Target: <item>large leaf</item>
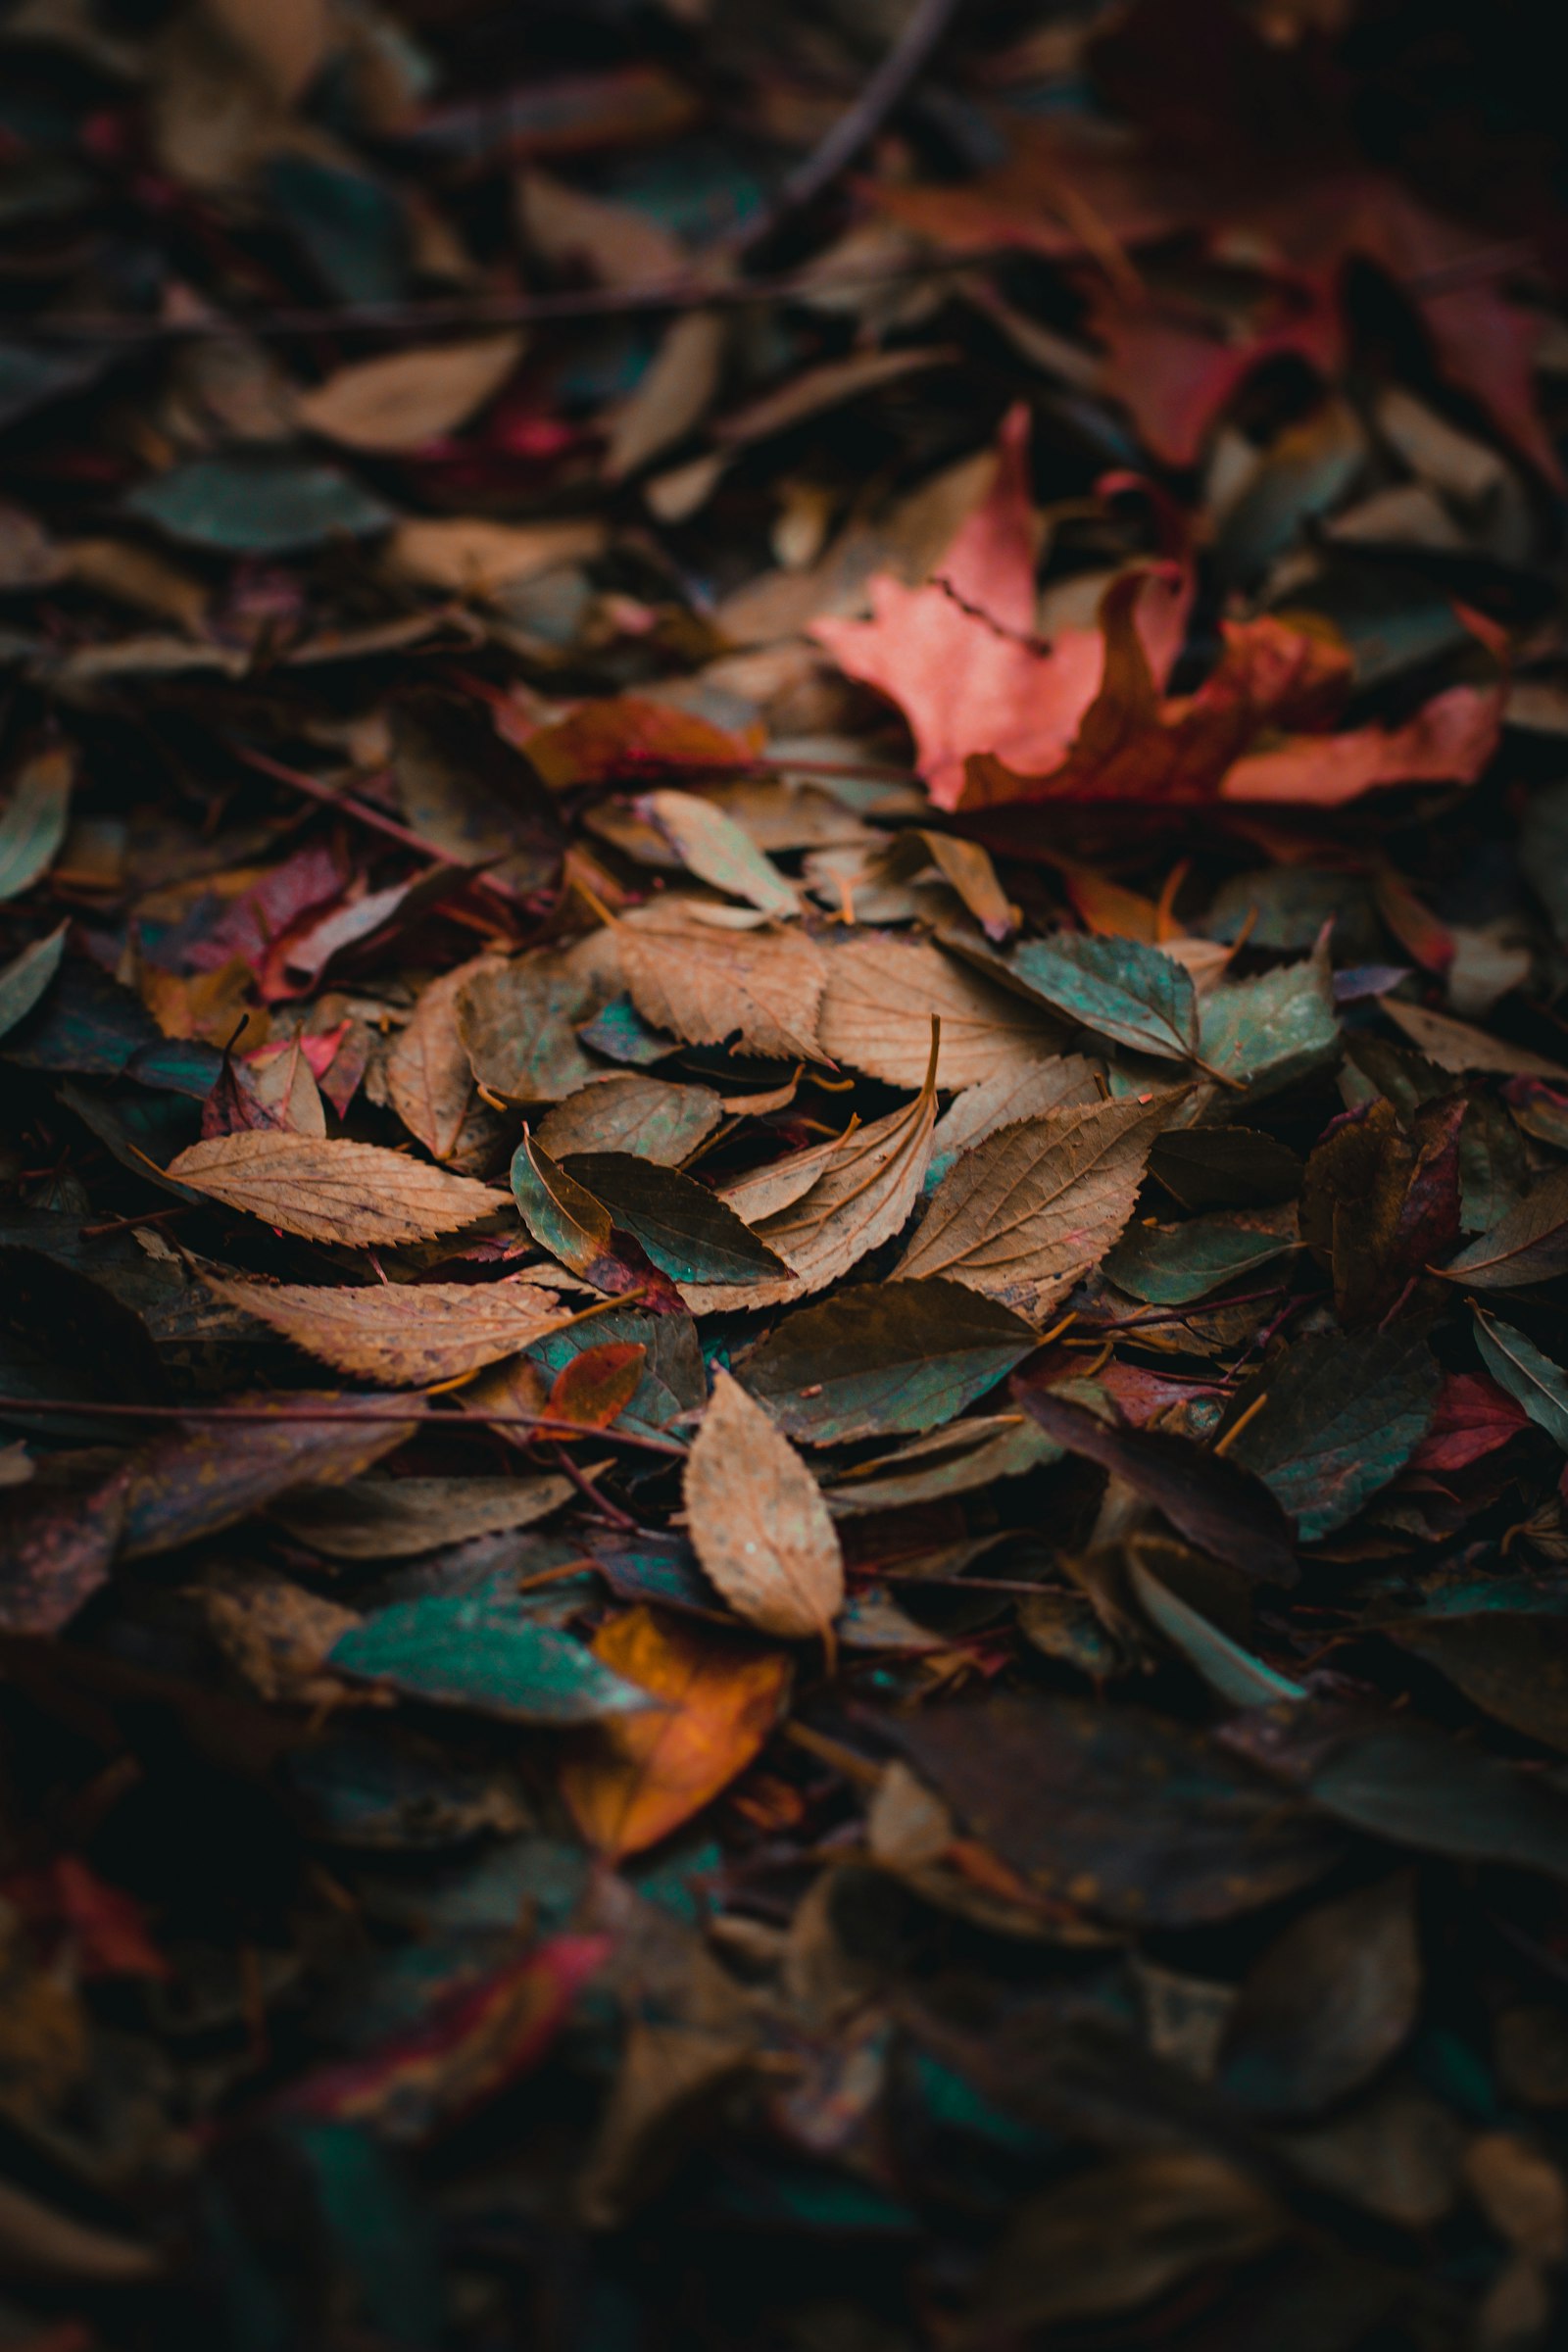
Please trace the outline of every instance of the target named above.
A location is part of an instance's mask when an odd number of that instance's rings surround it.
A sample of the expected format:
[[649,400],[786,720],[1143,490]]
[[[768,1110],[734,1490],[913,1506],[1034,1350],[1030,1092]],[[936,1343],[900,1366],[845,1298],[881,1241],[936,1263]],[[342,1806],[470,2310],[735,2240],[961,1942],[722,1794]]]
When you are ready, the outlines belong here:
[[746,1358],[742,1370],[746,1385],[790,1438],[821,1446],[901,1432],[922,1432],[953,1419],[1023,1358],[1035,1344],[1031,1329],[1008,1311],[957,1284],[939,1281],[864,1284],[789,1317]]
[[938,1188],[896,1272],[908,1279],[951,1278],[1037,1321],[1113,1245],[1132,1213],[1151,1146],[1173,1112],[1178,1097],[1166,1096],[1065,1107],[999,1131],[959,1159]]
[[821,951],[800,932],[720,929],[682,913],[678,904],[655,902],[635,918],[621,918],[615,934],[622,975],[637,1009],[649,1023],[692,1044],[715,1044],[734,1035],[743,1054],[818,1058],[817,1012],[827,975]]
[[525,1348],[563,1320],[558,1295],[517,1277],[483,1285],[376,1283],[357,1288],[266,1284],[205,1276],[216,1296],[270,1326],[305,1350],[337,1369],[393,1386],[426,1386],[459,1378]]
[[918,1085],[928,1058],[932,1014],[942,1023],[938,1086],[966,1089],[1011,1079],[1020,1083],[1054,1051],[1059,1032],[1019,997],[973,972],[932,944],[872,935],[851,939],[828,956],[819,1026],[822,1049],[830,1057],[896,1085]]
[[412,1555],[485,1535],[527,1526],[561,1506],[573,1493],[569,1480],[557,1476],[499,1478],[471,1475],[447,1477],[362,1478],[340,1487],[306,1488],[286,1495],[269,1513],[291,1534],[330,1559],[372,1560]]
[[559,1161],[573,1153],[627,1152],[662,1166],[678,1166],[718,1125],[723,1114],[719,1096],[706,1086],[677,1084],[631,1071],[597,1078],[554,1105],[535,1130],[540,1146]]
[[233,1524],[298,1486],[341,1484],[355,1478],[413,1435],[418,1424],[416,1414],[401,1415],[397,1398],[291,1392],[285,1396],[238,1397],[233,1408],[245,1417],[178,1430],[148,1447],[132,1464],[122,1548],[129,1558],[163,1552]]
[[592,995],[580,973],[547,955],[522,957],[513,963],[482,965],[466,981],[457,996],[460,1032],[476,1081],[491,1094],[519,1104],[556,1102],[577,1090],[595,1075],[595,1066],[581,1050],[574,1026],[589,1009]]
[[1442,1379],[1423,1333],[1406,1324],[1385,1333],[1341,1337],[1329,1334],[1304,1338],[1284,1351],[1238,1400],[1243,1411],[1254,1400],[1260,1406],[1230,1447],[1231,1457],[1261,1477],[1293,1519],[1303,1542],[1315,1542],[1341,1526],[1403,1467],[1427,1431],[1436,1408]]
[[1120,1289],[1145,1301],[1162,1305],[1183,1304],[1262,1268],[1296,1246],[1293,1231],[1281,1228],[1279,1219],[1216,1216],[1170,1227],[1142,1222],[1131,1225],[1103,1261],[1103,1272]]

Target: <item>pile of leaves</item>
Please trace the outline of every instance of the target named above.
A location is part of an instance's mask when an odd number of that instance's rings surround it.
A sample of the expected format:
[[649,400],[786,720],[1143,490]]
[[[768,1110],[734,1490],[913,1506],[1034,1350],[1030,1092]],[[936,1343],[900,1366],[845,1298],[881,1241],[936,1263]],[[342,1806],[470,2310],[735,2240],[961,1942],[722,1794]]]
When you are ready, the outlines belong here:
[[1568,2235],[1568,620],[1561,535],[1568,344],[1546,88],[1491,29],[1514,12],[1139,0],[1114,10],[416,5],[416,0],[24,0],[0,22],[0,2343],[42,2351],[907,2352],[1158,2343],[1187,2352],[1505,2352],[1553,2339]]

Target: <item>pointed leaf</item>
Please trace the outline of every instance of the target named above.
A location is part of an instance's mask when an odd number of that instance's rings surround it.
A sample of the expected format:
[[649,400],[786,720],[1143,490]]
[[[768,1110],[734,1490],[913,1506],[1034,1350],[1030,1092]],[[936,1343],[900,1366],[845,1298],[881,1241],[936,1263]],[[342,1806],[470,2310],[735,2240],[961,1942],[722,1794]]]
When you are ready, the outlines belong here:
[[932,1014],[943,1023],[937,1084],[943,1088],[970,1088],[1007,1076],[1020,1080],[1054,1052],[1059,1032],[1022,999],[968,969],[931,944],[871,935],[836,947],[826,959],[826,985],[819,1021],[822,1050],[832,1058],[892,1084],[918,1085],[928,1060]]
[[787,1319],[745,1359],[745,1385],[791,1439],[821,1446],[885,1434],[924,1431],[952,1419],[1009,1371],[1035,1346],[1032,1330],[1005,1309],[952,1282],[894,1282],[849,1290]]
[[583,1186],[609,1210],[615,1226],[633,1235],[657,1265],[681,1284],[745,1284],[784,1273],[784,1262],[719,1197],[681,1172],[627,1152],[575,1153],[563,1170],[568,1179]]
[[681,918],[677,907],[657,905],[617,923],[615,937],[623,978],[638,1010],[648,1022],[693,1044],[716,1044],[735,1034],[741,1053],[789,1058],[818,1059],[817,1011],[827,974],[821,951],[799,931],[731,931]]
[[227,1206],[307,1239],[358,1246],[411,1242],[450,1233],[498,1208],[505,1199],[482,1185],[428,1166],[382,1148],[341,1139],[326,1140],[286,1132],[256,1131],[203,1141],[182,1152],[166,1172],[176,1181]]
[[1540,1350],[1514,1327],[1497,1323],[1479,1308],[1476,1313],[1476,1342],[1487,1367],[1506,1392],[1522,1405],[1529,1418],[1568,1452],[1568,1372]]
[[63,959],[68,925],[63,922],[51,933],[31,944],[0,970],[0,1039],[6,1035],[34,1008],[54,981]]
[[378,1611],[342,1636],[329,1653],[329,1663],[343,1673],[383,1683],[410,1696],[523,1722],[575,1723],[639,1711],[653,1704],[647,1693],[618,1675],[569,1636],[522,1615],[500,1594],[431,1594]]
[[1483,1290],[1512,1288],[1554,1279],[1568,1269],[1568,1169],[1557,1169],[1541,1181],[1485,1235],[1441,1269],[1446,1277]]
[[52,865],[65,839],[76,765],[73,751],[53,745],[24,761],[0,812],[0,902],[22,896]]
[[803,1460],[765,1413],[726,1371],[716,1372],[711,1399],[685,1468],[684,1491],[691,1540],[704,1569],[731,1606],[761,1630],[787,1639],[826,1634],[844,1599],[844,1569],[838,1536],[817,1485]]
[[[1423,1334],[1407,1325],[1387,1332],[1342,1337],[1330,1334],[1308,1337],[1288,1348],[1252,1385],[1262,1407],[1239,1434],[1228,1455],[1262,1478],[1293,1519],[1303,1542],[1314,1542],[1343,1525],[1401,1469],[1422,1440],[1436,1409],[1442,1378]],[[1244,1391],[1238,1404],[1245,1411],[1250,1396]]]
[[305,1350],[341,1371],[394,1386],[426,1386],[455,1379],[523,1348],[564,1320],[558,1295],[517,1277],[480,1285],[377,1283],[358,1288],[280,1285],[223,1279],[208,1274],[203,1277],[216,1296],[270,1326]]
[[1192,978],[1183,965],[1154,948],[1125,937],[1063,935],[1046,942],[1027,942],[1014,950],[1008,965],[1019,981],[1060,1015],[1140,1052],[1174,1059],[1190,1058],[1198,1049],[1198,1005]]
[[717,890],[743,900],[765,913],[786,919],[800,913],[799,894],[736,821],[715,805],[693,794],[667,789],[646,794],[638,807],[663,832],[688,871]]

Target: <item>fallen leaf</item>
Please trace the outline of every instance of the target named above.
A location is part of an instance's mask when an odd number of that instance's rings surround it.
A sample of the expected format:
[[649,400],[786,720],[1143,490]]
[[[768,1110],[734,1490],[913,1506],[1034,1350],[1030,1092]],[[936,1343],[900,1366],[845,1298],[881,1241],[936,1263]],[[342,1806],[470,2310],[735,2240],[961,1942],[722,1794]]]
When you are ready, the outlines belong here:
[[1478,1308],[1475,1323],[1477,1345],[1487,1368],[1508,1395],[1516,1399],[1530,1419],[1568,1452],[1568,1372],[1542,1352],[1516,1328],[1498,1323]]
[[705,1571],[739,1613],[763,1631],[789,1640],[819,1634],[825,1638],[844,1600],[844,1568],[839,1540],[822,1495],[809,1470],[770,1418],[722,1368],[715,1372],[712,1395],[684,1470],[684,1494],[691,1539]]
[[600,1851],[615,1859],[655,1844],[699,1811],[753,1761],[771,1733],[790,1683],[790,1657],[640,1607],[609,1622],[594,1639],[593,1652],[608,1668],[651,1693],[656,1707],[602,1728],[563,1771],[562,1792],[582,1835]]
[[636,1396],[644,1379],[649,1349],[641,1343],[612,1341],[586,1348],[563,1366],[552,1383],[543,1408],[548,1416],[584,1427],[611,1427]]
[[848,1290],[788,1319],[745,1358],[742,1368],[746,1387],[791,1439],[823,1446],[901,1432],[921,1432],[951,1420],[1004,1377],[1034,1346],[1034,1334],[1012,1314],[955,1283],[934,1282],[869,1284]]
[[120,1543],[127,1509],[127,1474],[122,1470],[84,1495],[34,1489],[7,1496],[0,1524],[0,1629],[9,1634],[51,1635],[65,1627],[107,1580]]
[[1019,983],[1062,1016],[1140,1052],[1166,1058],[1192,1059],[1198,1052],[1198,1005],[1190,974],[1172,957],[1133,940],[1064,934],[1051,941],[1026,943],[1015,950],[1007,965]]
[[568,1480],[556,1476],[499,1478],[466,1475],[456,1477],[357,1478],[338,1487],[301,1488],[271,1505],[269,1514],[292,1535],[328,1558],[376,1560],[412,1555],[535,1523],[568,1499],[573,1491]]
[[0,816],[0,901],[8,901],[27,891],[54,862],[65,841],[72,796],[77,771],[74,754],[64,746],[51,746],[24,760],[13,780]]
[[1440,1269],[1446,1277],[1481,1290],[1506,1289],[1551,1280],[1568,1268],[1568,1172],[1558,1169],[1547,1175],[1491,1230]]
[[483,1186],[371,1145],[275,1132],[233,1135],[191,1146],[169,1164],[170,1177],[222,1204],[308,1239],[361,1246],[420,1240],[456,1230],[494,1210],[505,1199]]
[[1240,1411],[1255,1402],[1259,1408],[1229,1448],[1230,1457],[1264,1480],[1294,1521],[1302,1542],[1315,1542],[1343,1525],[1406,1463],[1426,1433],[1437,1405],[1441,1376],[1422,1332],[1408,1324],[1389,1331],[1343,1337],[1327,1334],[1304,1337],[1239,1394]]
[[684,1085],[635,1073],[600,1076],[555,1103],[535,1129],[539,1145],[559,1161],[574,1153],[632,1153],[659,1166],[677,1167],[716,1129],[726,1107],[713,1090],[702,1085]]
[[471,978],[489,966],[486,958],[474,958],[432,980],[419,997],[412,1018],[400,1033],[386,1064],[387,1086],[392,1106],[412,1134],[438,1161],[472,1156],[483,1158],[502,1133],[498,1117],[477,1100],[474,1076],[459,1022],[459,1004]]
[[504,1593],[434,1593],[379,1610],[342,1634],[329,1652],[331,1666],[348,1675],[384,1684],[407,1695],[441,1704],[466,1707],[510,1721],[571,1724],[646,1709],[653,1703],[647,1694],[567,1635],[530,1619]]
[[741,1285],[768,1280],[787,1270],[784,1260],[717,1195],[679,1171],[624,1152],[576,1152],[563,1172],[607,1207],[615,1227],[631,1234],[655,1263],[680,1285]]
[[1179,1100],[1174,1094],[1089,1105],[1068,1105],[1001,1130],[959,1158],[935,1193],[895,1273],[899,1279],[951,1278],[1002,1302],[1038,1324],[1056,1300],[1110,1249],[1132,1214],[1151,1146]]
[[696,795],[665,789],[645,795],[639,807],[664,835],[687,869],[713,888],[743,900],[767,914],[787,919],[800,911],[799,894],[736,822],[719,808]]
[[34,1009],[57,976],[64,956],[67,925],[61,924],[56,930],[33,943],[0,969],[0,1039],[5,1036]]
[[1393,1877],[1313,1909],[1288,1929],[1248,1975],[1227,2026],[1219,2066],[1219,2083],[1242,2107],[1271,2115],[1313,2115],[1345,2098],[1391,2059],[1414,2030],[1422,1994],[1422,1971],[1409,1878]]
[[233,1424],[211,1422],[175,1432],[147,1447],[131,1464],[122,1545],[126,1558],[157,1554],[231,1525],[300,1486],[342,1484],[357,1477],[411,1437],[417,1427],[416,1412],[389,1419],[385,1398],[292,1391],[284,1396],[238,1397],[236,1407],[248,1417]]
[[517,1276],[487,1284],[374,1284],[355,1289],[224,1280],[207,1273],[204,1278],[216,1297],[271,1326],[305,1351],[340,1370],[394,1387],[425,1387],[459,1378],[523,1348],[564,1320],[558,1295]]
[[938,1015],[942,1029],[936,1083],[944,1089],[965,1089],[1023,1077],[1054,1053],[1059,1033],[1012,994],[970,971],[932,944],[875,936],[851,940],[826,956],[826,981],[818,1024],[822,1053],[893,1085],[919,1085],[929,1057],[931,1016]]
[[454,432],[500,390],[514,370],[522,349],[522,337],[513,332],[471,342],[406,349],[341,367],[317,387],[299,395],[294,406],[299,423],[321,437],[359,451],[373,453],[406,451]]
[[821,951],[800,932],[726,932],[682,918],[679,907],[655,905],[616,923],[615,942],[624,982],[639,1012],[649,1023],[692,1044],[714,1044],[735,1035],[740,1052],[763,1056],[820,1058],[816,1017],[827,976]]

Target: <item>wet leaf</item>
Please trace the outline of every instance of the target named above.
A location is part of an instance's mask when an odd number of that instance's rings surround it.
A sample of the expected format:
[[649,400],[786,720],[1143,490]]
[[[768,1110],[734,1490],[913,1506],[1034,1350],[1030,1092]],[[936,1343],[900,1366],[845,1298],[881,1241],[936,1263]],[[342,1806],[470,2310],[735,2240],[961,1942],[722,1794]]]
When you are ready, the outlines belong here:
[[826,1636],[844,1600],[844,1568],[839,1540],[822,1495],[808,1468],[765,1413],[726,1372],[715,1372],[712,1395],[684,1471],[684,1494],[692,1543],[706,1573],[738,1613],[764,1632],[785,1638]]

